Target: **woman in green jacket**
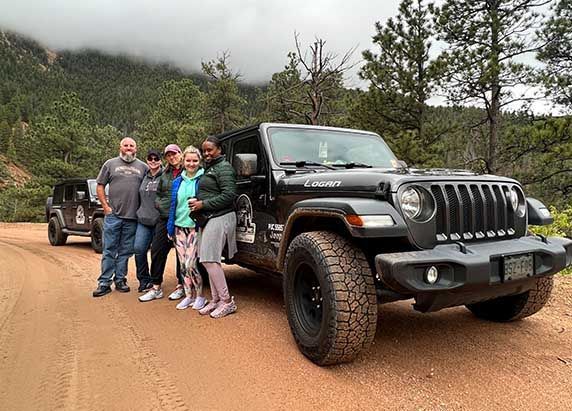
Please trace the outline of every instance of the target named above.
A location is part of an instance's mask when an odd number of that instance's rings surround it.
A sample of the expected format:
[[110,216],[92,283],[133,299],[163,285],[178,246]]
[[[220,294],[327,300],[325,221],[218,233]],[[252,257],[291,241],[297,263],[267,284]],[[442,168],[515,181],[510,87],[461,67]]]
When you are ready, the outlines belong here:
[[199,182],[199,190],[197,198],[189,199],[189,205],[192,214],[199,212],[208,218],[206,225],[200,229],[199,242],[199,259],[208,272],[212,296],[211,300],[204,308],[198,311],[203,315],[209,314],[213,318],[220,318],[233,313],[237,310],[234,300],[230,295],[221,262],[222,255],[225,244],[227,248],[227,258],[232,258],[237,251],[236,240],[236,215],[234,211],[234,201],[237,195],[235,171],[229,162],[225,160],[220,142],[216,137],[208,137],[202,144],[203,155],[205,162],[205,171]]

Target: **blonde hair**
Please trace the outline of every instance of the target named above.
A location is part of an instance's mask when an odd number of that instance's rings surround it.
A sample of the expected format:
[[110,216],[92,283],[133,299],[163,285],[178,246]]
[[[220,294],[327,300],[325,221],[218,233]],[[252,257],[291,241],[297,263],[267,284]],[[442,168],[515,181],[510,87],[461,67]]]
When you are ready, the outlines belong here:
[[191,145],[185,148],[182,155],[182,160],[184,161],[185,156],[190,153],[195,154],[198,156],[200,162],[202,162],[202,157],[201,153],[199,149]]

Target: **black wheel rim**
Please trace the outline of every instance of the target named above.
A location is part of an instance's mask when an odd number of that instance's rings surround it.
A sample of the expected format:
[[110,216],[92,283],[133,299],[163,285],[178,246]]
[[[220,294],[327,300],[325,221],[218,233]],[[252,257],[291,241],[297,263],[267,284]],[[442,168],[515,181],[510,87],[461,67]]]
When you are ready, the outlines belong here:
[[294,287],[294,303],[297,316],[302,327],[307,334],[311,336],[316,336],[320,332],[323,314],[323,304],[320,284],[314,270],[308,265],[303,263],[298,266],[295,274]]

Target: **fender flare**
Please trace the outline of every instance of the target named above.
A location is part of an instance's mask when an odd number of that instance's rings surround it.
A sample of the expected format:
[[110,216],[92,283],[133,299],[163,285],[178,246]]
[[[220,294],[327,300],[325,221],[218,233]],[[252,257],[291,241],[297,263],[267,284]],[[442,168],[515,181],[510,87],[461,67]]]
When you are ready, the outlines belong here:
[[60,224],[62,229],[66,229],[65,218],[64,220],[63,211],[60,209],[52,209],[50,213],[50,218],[54,216],[58,218]]
[[[407,237],[409,233],[406,223],[396,209],[389,202],[373,199],[349,197],[329,197],[303,200],[293,204],[288,213],[278,251],[277,266],[279,272],[283,270],[287,249],[291,240],[292,230],[295,223],[299,218],[309,216],[329,218],[335,218],[342,221],[351,237],[360,238],[401,237]],[[351,226],[345,219],[345,215],[383,215],[391,215],[395,223],[393,227],[367,228]]]

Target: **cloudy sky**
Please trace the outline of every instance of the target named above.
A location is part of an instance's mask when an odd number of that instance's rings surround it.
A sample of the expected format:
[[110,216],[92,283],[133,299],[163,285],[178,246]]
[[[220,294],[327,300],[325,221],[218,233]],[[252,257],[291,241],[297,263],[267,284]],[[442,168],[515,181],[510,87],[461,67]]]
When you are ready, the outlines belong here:
[[[282,70],[287,61],[286,54],[294,48],[294,31],[298,32],[302,45],[308,45],[317,36],[326,40],[328,49],[339,54],[357,46],[353,59],[360,60],[362,50],[372,47],[371,38],[374,33],[374,24],[396,14],[399,0],[288,0],[284,1],[262,0],[68,0],[0,0],[0,28],[15,30],[28,35],[54,49],[96,48],[114,53],[126,53],[159,61],[169,61],[183,68],[198,72],[201,61],[214,59],[220,51],[228,50],[231,55],[231,66],[242,74],[245,81],[255,83],[269,80],[272,73]],[[355,73],[347,79],[347,86],[359,86]]]

